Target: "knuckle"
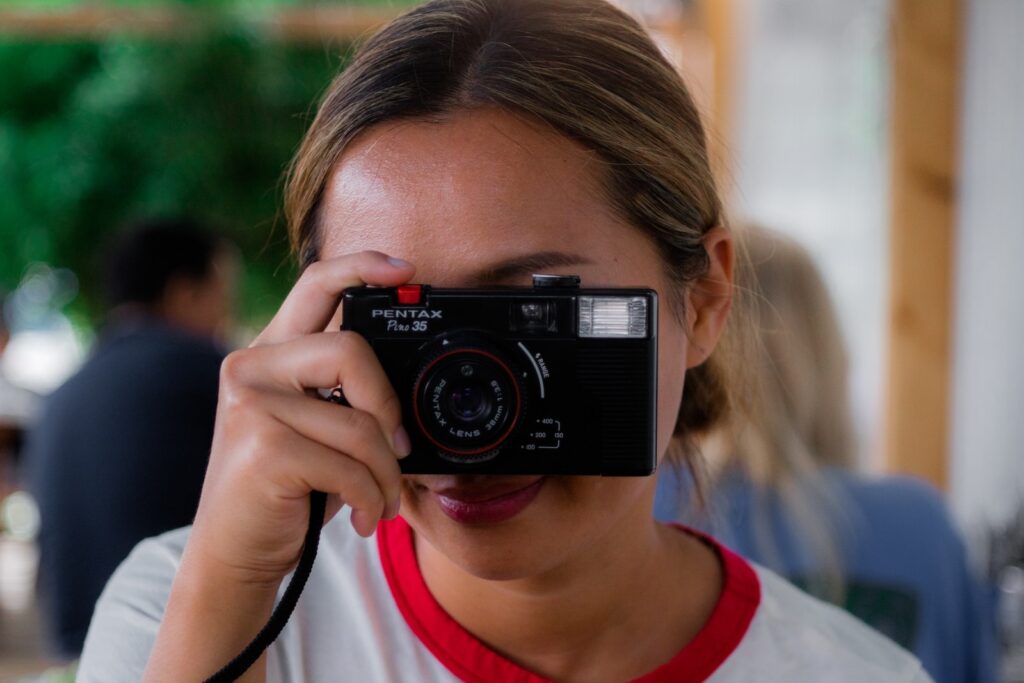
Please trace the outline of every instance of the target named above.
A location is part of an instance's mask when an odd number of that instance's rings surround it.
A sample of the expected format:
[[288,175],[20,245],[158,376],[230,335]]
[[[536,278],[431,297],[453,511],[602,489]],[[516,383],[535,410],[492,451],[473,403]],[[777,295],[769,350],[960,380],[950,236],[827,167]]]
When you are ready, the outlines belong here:
[[245,469],[255,473],[262,473],[268,471],[268,466],[282,451],[284,444],[279,431],[271,428],[263,428],[255,427],[248,430],[243,439],[242,450]]
[[361,348],[361,344],[365,342],[362,336],[357,333],[350,330],[343,330],[332,334],[332,340],[339,355],[343,356],[347,356],[357,352]]
[[394,391],[390,389],[382,392],[380,396],[377,408],[380,413],[381,417],[385,418],[388,422],[397,425],[401,423],[401,406],[397,396]]
[[260,441],[248,433],[235,436],[223,451],[226,458],[231,464],[231,468],[234,472],[236,477],[242,480],[250,480],[258,473],[262,471],[261,463],[262,457],[259,451],[261,447]]
[[383,493],[368,471],[364,468],[365,474],[362,489],[364,507],[371,509],[376,508],[383,509],[386,503]]
[[323,261],[315,261],[306,267],[299,278],[313,284],[317,284],[318,285],[324,281],[325,275],[327,269]]
[[352,432],[364,443],[368,442],[375,437],[375,433],[379,431],[376,421],[373,416],[363,411],[353,409],[349,412],[347,425],[348,429]]
[[367,249],[351,254],[352,261],[357,268],[362,268],[374,265],[385,258],[384,254],[378,250]]
[[226,409],[232,413],[236,413],[255,407],[259,400],[260,396],[259,392],[246,385],[233,382],[225,384],[222,388],[221,397],[221,402]]
[[239,349],[228,354],[222,362],[220,370],[220,381],[223,386],[231,386],[240,383],[246,374],[251,358],[251,350],[247,349]]
[[385,492],[384,490],[386,501],[394,500],[399,498],[401,494],[401,486],[396,476],[392,481],[390,478],[384,486]]

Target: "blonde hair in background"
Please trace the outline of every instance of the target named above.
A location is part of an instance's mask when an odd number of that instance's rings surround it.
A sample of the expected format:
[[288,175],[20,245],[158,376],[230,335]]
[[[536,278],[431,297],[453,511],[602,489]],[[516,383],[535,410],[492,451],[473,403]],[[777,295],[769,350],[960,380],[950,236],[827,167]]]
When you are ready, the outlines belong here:
[[[286,190],[285,209],[292,243],[302,267],[318,259],[320,248],[319,204],[331,173],[351,141],[373,125],[398,118],[442,121],[453,112],[488,106],[514,112],[547,125],[594,153],[600,164],[605,195],[611,207],[658,246],[669,282],[685,285],[705,274],[709,260],[702,240],[708,231],[724,223],[722,208],[710,167],[702,122],[681,77],[635,20],[603,0],[434,0],[415,7],[385,26],[357,51],[350,65],[330,86],[291,166]],[[724,422],[730,410],[736,363],[727,360],[731,339],[725,340],[706,363],[688,373],[676,428],[675,451],[687,454],[689,438]],[[744,331],[733,324],[726,338],[735,338]],[[685,316],[682,299],[673,308],[681,320]]]
[[744,230],[754,295],[748,298],[751,318],[758,331],[761,351],[747,368],[758,376],[758,400],[751,408],[751,422],[737,434],[737,446],[756,482],[773,487],[805,469],[826,466],[854,468],[855,448],[848,388],[848,358],[839,322],[826,285],[808,252],[795,241],[763,228],[751,227]]
[[[848,393],[848,360],[839,322],[826,285],[808,252],[792,239],[761,227],[747,226],[743,229],[746,252],[744,280],[751,291],[740,304],[758,332],[757,347],[744,366],[750,374],[751,398],[729,427],[714,430],[701,444],[710,460],[712,485],[716,476],[737,470],[745,474],[760,492],[777,492],[787,514],[821,568],[812,591],[838,601],[841,593],[843,559],[834,538],[850,512],[838,491],[834,490],[822,475],[822,467],[855,468],[855,442]],[[779,555],[766,515],[756,514],[752,516],[757,544],[770,562]]]

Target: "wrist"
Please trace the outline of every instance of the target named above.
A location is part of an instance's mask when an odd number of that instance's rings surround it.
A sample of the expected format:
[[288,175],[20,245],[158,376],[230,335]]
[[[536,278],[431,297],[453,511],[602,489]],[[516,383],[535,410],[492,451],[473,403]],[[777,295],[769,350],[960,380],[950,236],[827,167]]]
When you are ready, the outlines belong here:
[[245,587],[252,592],[270,591],[275,593],[295,563],[264,555],[261,560],[259,553],[247,552],[224,542],[212,528],[208,534],[206,526],[197,519],[182,556],[181,565],[197,576],[207,577],[210,581],[229,586]]
[[[145,681],[184,680],[202,680],[233,659],[256,635],[269,618],[273,608],[281,578],[274,579],[264,574],[240,571],[209,557],[190,540],[175,577],[164,617],[144,677]],[[262,681],[265,660],[261,659],[241,680]]]
[[183,589],[198,595],[209,594],[220,596],[219,600],[235,595],[261,601],[268,598],[273,601],[285,575],[279,571],[246,566],[229,562],[204,548],[202,543],[198,542],[194,544],[190,542],[184,551],[174,584],[181,583]]

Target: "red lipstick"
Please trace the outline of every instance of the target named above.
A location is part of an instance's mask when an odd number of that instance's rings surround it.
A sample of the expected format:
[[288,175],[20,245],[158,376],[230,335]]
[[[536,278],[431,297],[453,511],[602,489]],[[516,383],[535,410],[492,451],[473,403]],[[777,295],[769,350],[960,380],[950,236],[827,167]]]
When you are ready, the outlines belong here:
[[444,489],[433,493],[441,510],[453,520],[464,524],[497,523],[510,519],[527,507],[535,498],[543,486],[545,477],[525,484],[514,482],[506,484],[493,480],[481,486],[458,486]]

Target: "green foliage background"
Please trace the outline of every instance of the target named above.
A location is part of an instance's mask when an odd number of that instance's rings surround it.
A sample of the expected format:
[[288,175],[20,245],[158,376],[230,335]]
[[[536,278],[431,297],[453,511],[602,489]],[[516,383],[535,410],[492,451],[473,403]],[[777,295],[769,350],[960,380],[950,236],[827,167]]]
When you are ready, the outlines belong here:
[[[201,28],[184,39],[145,40],[116,37],[86,42],[33,42],[0,38],[0,288],[13,289],[28,264],[39,261],[75,271],[82,289],[69,311],[78,324],[88,327],[98,322],[102,304],[98,286],[99,255],[112,233],[132,218],[156,214],[189,213],[212,222],[241,246],[246,262],[240,312],[243,323],[258,324],[272,312],[295,277],[279,212],[282,173],[314,112],[317,99],[343,64],[348,47],[285,44],[248,32],[226,14],[209,13]],[[60,0],[44,0],[43,5],[67,5]]]

